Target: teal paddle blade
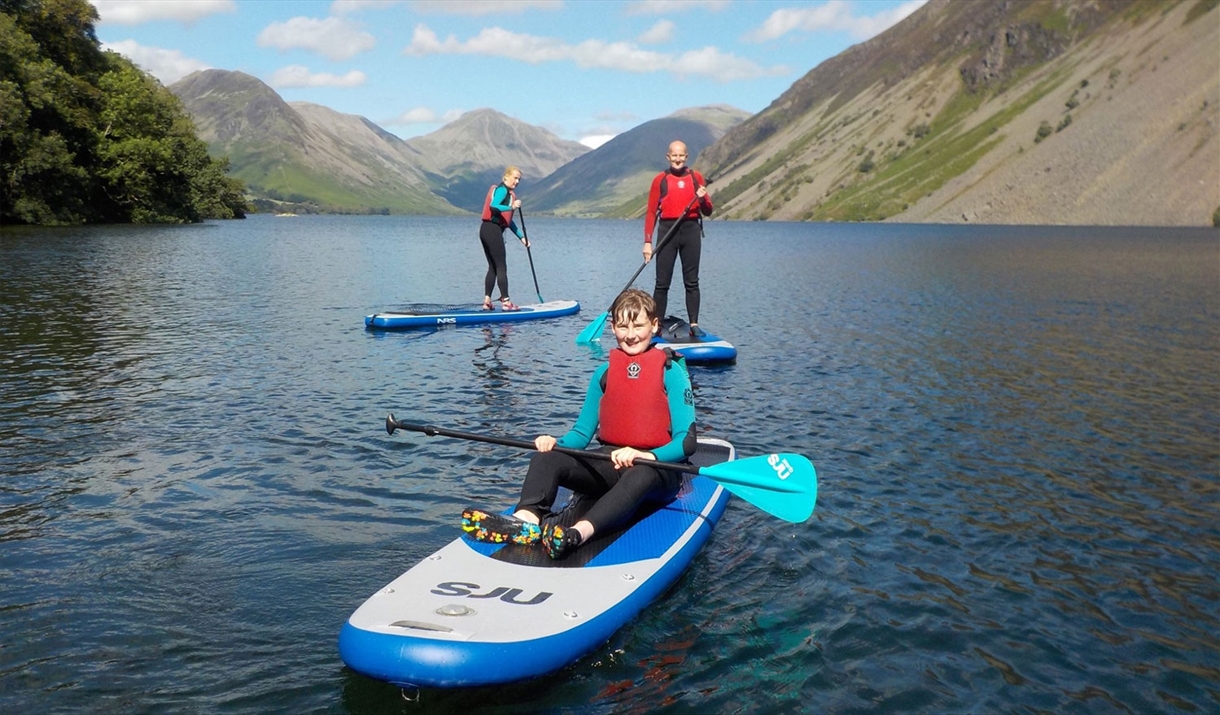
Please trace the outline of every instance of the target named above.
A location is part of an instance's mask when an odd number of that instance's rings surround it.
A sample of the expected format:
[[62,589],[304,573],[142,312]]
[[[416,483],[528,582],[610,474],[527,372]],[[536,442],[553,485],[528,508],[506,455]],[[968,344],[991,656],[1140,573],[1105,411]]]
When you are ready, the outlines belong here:
[[730,493],[779,518],[796,523],[806,521],[814,511],[817,493],[817,479],[815,467],[805,456],[793,453],[779,453],[740,460],[736,460],[698,469],[698,473],[722,484]]
[[575,342],[578,344],[586,344],[600,339],[605,323],[609,316],[608,311],[603,312],[582,331],[577,337]]

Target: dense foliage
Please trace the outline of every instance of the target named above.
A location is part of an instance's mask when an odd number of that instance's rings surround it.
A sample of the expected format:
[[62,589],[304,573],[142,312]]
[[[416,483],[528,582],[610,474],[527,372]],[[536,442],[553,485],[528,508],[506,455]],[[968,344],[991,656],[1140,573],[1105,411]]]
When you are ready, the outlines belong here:
[[0,0],[0,223],[55,224],[98,223],[193,223],[208,218],[242,218],[247,210],[242,182],[226,176],[229,161],[212,159],[179,101],[157,81],[117,53],[102,51],[94,33],[97,11],[85,0]]

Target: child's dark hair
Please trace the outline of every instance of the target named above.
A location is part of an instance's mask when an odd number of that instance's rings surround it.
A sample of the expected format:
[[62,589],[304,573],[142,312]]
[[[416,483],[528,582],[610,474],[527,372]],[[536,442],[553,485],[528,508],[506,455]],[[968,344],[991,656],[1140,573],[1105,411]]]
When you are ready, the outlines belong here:
[[630,322],[634,322],[636,318],[642,315],[649,321],[657,319],[656,310],[656,305],[651,295],[640,289],[631,288],[624,291],[615,298],[610,310],[610,317],[612,322],[618,322],[621,317]]

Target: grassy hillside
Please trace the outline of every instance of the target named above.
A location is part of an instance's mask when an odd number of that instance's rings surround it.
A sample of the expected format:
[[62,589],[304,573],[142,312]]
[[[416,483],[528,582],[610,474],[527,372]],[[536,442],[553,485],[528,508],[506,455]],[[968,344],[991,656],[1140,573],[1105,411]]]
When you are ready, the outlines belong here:
[[767,109],[731,131],[704,154],[705,170],[724,177],[714,189],[719,215],[734,218],[800,220],[976,220],[1035,223],[1207,223],[1220,200],[1220,162],[1215,162],[1220,99],[1220,27],[1214,0],[1178,2],[1088,2],[956,3],[934,0],[902,23],[814,69]]

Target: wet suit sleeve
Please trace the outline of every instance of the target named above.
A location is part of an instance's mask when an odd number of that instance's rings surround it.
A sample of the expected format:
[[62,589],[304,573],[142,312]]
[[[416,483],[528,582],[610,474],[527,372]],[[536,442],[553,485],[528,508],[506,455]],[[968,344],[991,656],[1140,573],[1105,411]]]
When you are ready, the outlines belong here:
[[[713,206],[710,195],[705,195],[700,201],[700,205],[699,209],[704,216],[710,216],[713,211]],[[707,183],[702,175],[692,170],[695,179],[698,186],[706,187]]]
[[649,193],[648,201],[646,208],[644,230],[644,243],[651,243],[659,208],[660,198],[660,184],[666,174],[660,173],[653,181]]
[[[499,215],[512,211],[511,200],[509,191],[505,186],[501,185],[496,187],[489,205],[493,213]],[[524,238],[513,220],[509,220],[508,227],[519,238]]]
[[584,402],[575,425],[565,434],[557,440],[558,446],[574,449],[586,449],[592,441],[596,433],[598,422],[600,401],[604,393],[601,386],[603,376],[609,370],[608,362],[598,368],[592,375]]
[[658,461],[675,462],[683,462],[696,451],[695,412],[692,389],[688,373],[682,363],[674,362],[666,369],[664,379],[669,405],[672,430],[672,438],[670,442],[651,451]]

